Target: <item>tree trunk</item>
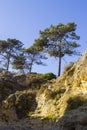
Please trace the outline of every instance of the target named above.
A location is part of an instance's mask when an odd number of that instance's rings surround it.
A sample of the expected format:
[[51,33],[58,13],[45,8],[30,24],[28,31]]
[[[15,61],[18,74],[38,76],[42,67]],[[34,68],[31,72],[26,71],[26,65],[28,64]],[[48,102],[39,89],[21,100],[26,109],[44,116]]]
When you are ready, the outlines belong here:
[[29,73],[31,74],[33,63],[33,59],[29,67]]
[[62,56],[58,57],[58,76],[60,76],[61,70],[61,57]]
[[59,47],[59,51],[58,62],[58,76],[60,76],[61,72],[61,39],[60,41]]
[[7,64],[6,69],[8,72],[10,63],[11,53],[11,49],[8,53],[7,51],[7,57],[6,55],[7,60]]
[[29,72],[31,75],[32,68],[34,61],[35,54],[34,54],[31,60],[31,63],[29,68]]
[[10,59],[7,59],[7,65],[6,69],[8,72],[9,68]]
[[32,65],[30,65],[29,70],[30,75],[32,70]]

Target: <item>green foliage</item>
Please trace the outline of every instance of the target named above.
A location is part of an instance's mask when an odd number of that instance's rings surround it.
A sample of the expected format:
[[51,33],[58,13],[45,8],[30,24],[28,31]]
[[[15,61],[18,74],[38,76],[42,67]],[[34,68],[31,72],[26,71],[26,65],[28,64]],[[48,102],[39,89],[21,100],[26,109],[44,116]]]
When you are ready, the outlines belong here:
[[0,50],[1,60],[2,58],[1,62],[2,64],[6,69],[7,71],[9,68],[9,66],[11,62],[14,58],[15,56],[19,56],[18,55],[22,49],[23,43],[20,41],[15,39],[11,39],[9,37],[6,41],[4,40],[0,40]]
[[39,74],[29,74],[31,75],[27,75],[26,82],[26,86],[30,86],[28,87],[34,89],[39,89],[42,83],[43,85],[44,81],[41,75]]
[[0,68],[0,73],[3,73],[5,71],[4,68]]
[[53,74],[49,74],[51,73],[46,74],[48,76],[44,77],[45,74],[32,73],[31,74],[27,73],[28,74],[23,74],[15,75],[14,78],[15,81],[24,88],[38,89],[44,84],[49,81],[53,78],[56,76]]
[[66,25],[62,24],[61,23],[55,26],[51,25],[50,27],[45,29],[44,31],[40,31],[40,37],[41,38],[37,39],[37,41],[35,45],[42,48],[44,52],[46,52],[51,56],[53,56],[59,58],[59,65],[58,76],[60,75],[61,63],[61,58],[66,55],[66,54],[71,56],[72,54],[76,54],[75,48],[79,47],[79,44],[76,43],[76,40],[79,40],[80,37],[76,35],[75,31],[76,29],[77,24],[76,26],[76,24],[72,22],[73,23],[67,23]]
[[52,78],[57,78],[55,77],[57,76],[52,73],[47,73],[42,75],[44,80],[48,81],[49,80],[54,79]]
[[19,54],[21,55],[15,57],[13,62],[12,63],[14,69],[24,70],[23,69],[25,68],[25,64],[26,60],[23,54]]
[[[44,60],[48,59],[47,58],[45,54],[47,53],[51,56],[53,56],[59,58],[58,64],[58,76],[60,76],[61,64],[61,58],[66,55],[70,55],[71,56],[72,54],[76,54],[78,53],[74,50],[78,47],[79,47],[79,44],[77,44],[76,40],[79,40],[80,37],[75,33],[77,25],[73,22],[65,24],[65,25],[61,23],[57,25],[56,26],[52,25],[48,28],[47,27],[44,31],[40,31],[40,37],[37,39],[35,39],[34,44],[31,46],[25,49],[23,47],[23,43],[20,41],[16,39],[12,39],[8,38],[7,40],[0,40],[0,56],[1,60],[0,61],[2,65],[3,65],[6,70],[9,70],[9,66],[12,65],[13,67],[13,68],[27,71],[27,72],[31,73],[33,65],[35,64],[40,65],[45,65],[43,61]],[[43,76],[47,78],[49,76]]]
[[0,83],[0,102],[1,102],[7,98],[8,95],[9,97],[9,94],[13,93],[15,90],[14,85],[15,84],[9,81],[7,82],[8,81],[4,82],[6,81]]
[[35,64],[40,65],[45,65],[42,61],[42,60],[46,60],[48,58],[44,55],[43,54],[39,48],[37,47],[39,46],[34,46],[34,45],[22,51],[25,53],[25,56],[27,60],[26,59],[25,70],[26,68],[29,72],[30,73],[31,73],[33,65]]
[[34,88],[38,89],[42,86],[41,85],[52,79],[56,77],[53,73],[42,74],[30,73],[32,74],[27,74],[26,77],[26,86],[28,86],[33,89],[36,89]]

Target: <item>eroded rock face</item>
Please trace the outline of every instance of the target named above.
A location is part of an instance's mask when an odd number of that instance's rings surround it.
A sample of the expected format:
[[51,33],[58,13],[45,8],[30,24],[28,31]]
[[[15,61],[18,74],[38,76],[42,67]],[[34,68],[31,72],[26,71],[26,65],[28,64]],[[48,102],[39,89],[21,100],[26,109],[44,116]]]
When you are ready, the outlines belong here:
[[[8,123],[11,128],[13,127],[14,130],[19,128],[21,130],[24,128],[25,130],[29,129],[36,130],[81,130],[87,130],[87,51],[85,51],[83,55],[78,60],[76,63],[71,63],[67,66],[65,67],[64,72],[61,76],[56,79],[49,81],[40,88],[36,95],[25,90],[19,91],[12,94],[8,96],[8,98],[4,100],[3,101],[0,108],[0,118],[1,116],[3,120],[0,120],[1,129],[4,130],[4,126],[7,127],[6,123]],[[33,108],[33,113],[30,115],[26,117],[25,115],[31,111]],[[5,124],[4,122],[3,124],[4,117],[6,121]]]
[[[53,128],[53,130],[87,130],[87,51],[81,56],[83,57],[79,58],[77,62],[72,65],[74,66],[71,66],[71,67],[68,71],[64,72],[63,77],[65,76],[66,77],[65,80],[65,86],[67,87],[66,91],[67,90],[65,94],[64,94],[60,100],[59,105],[58,104],[59,108],[60,106],[59,115],[62,115],[61,116],[56,123]],[[64,108],[64,109],[61,108],[65,107]]]
[[37,106],[35,97],[35,93],[28,91],[19,91],[14,94],[11,94],[7,99],[2,102],[2,108],[1,106],[2,114],[2,118],[4,118],[7,122],[11,121],[10,122],[26,117],[28,115],[29,111],[34,111],[34,110],[36,107]]
[[[52,95],[54,92],[55,96],[54,97],[50,97],[46,102],[47,96],[46,89],[49,89],[49,83],[48,86],[41,95],[37,97],[38,106],[37,113],[38,116],[38,113],[42,115],[43,116],[48,115],[48,117],[51,117],[52,114],[55,115],[56,119],[57,119],[56,123],[53,127],[52,130],[86,130],[87,128],[87,91],[87,51],[85,51],[83,55],[78,60],[76,63],[71,63],[66,67],[65,67],[63,75],[56,80],[50,84],[53,89],[49,90],[53,93],[49,95],[53,96]],[[43,98],[43,100],[41,103],[40,96],[44,97]],[[50,111],[48,111],[48,109],[49,108]],[[48,108],[46,108],[47,107],[48,105]],[[52,104],[52,108],[51,106]]]

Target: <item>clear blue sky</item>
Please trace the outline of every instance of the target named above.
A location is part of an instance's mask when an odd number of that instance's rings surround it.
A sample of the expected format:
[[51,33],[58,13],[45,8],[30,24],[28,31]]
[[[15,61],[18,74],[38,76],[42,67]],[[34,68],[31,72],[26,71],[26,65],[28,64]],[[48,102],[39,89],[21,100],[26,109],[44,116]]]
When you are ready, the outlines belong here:
[[[59,23],[61,23],[65,24],[69,22],[75,22],[77,25],[77,34],[81,37],[79,41],[78,42],[81,46],[81,47],[77,49],[82,53],[86,50],[87,46],[87,4],[87,0],[0,0],[0,39],[3,40],[7,39],[8,38],[15,38],[23,42],[25,47],[28,47],[33,44],[34,40],[34,39],[38,38],[39,34],[39,30],[44,30],[45,28],[50,26],[51,24],[56,25]],[[45,67],[35,66],[33,67],[33,71],[37,71],[41,73],[50,72],[57,74],[57,60],[51,59],[49,59],[47,63],[48,65]],[[65,57],[65,61],[63,61],[62,67],[66,65],[67,63],[71,61],[74,61],[78,58],[75,56],[69,58],[67,57]]]

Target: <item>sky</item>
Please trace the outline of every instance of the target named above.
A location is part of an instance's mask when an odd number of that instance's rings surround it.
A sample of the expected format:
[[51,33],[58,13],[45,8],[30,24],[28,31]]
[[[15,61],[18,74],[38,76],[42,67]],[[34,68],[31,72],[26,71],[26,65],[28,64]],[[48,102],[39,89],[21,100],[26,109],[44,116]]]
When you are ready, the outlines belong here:
[[[28,48],[35,42],[33,41],[39,37],[39,31],[42,30],[42,32],[45,28],[50,27],[51,24],[56,25],[60,23],[66,24],[69,22],[75,22],[77,25],[76,33],[80,36],[80,40],[77,42],[81,45],[77,50],[81,52],[81,54],[86,50],[87,46],[87,13],[87,0],[0,0],[0,40],[5,40],[8,38],[15,38],[23,42],[24,46],[24,47]],[[57,59],[51,58],[49,58],[46,62],[47,66],[38,66],[34,65],[33,67],[33,71],[41,73],[54,72],[52,73],[57,74],[57,69],[58,63]],[[63,67],[67,65],[68,63],[72,61],[76,61],[78,58],[78,56],[73,56],[71,57],[65,56],[62,61],[62,69],[63,71]]]

